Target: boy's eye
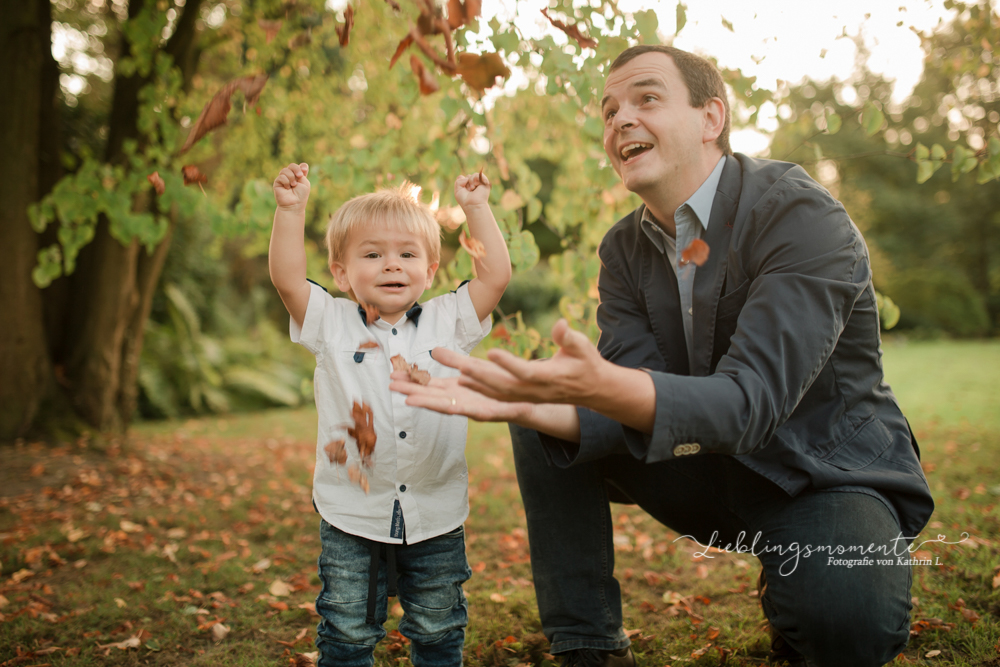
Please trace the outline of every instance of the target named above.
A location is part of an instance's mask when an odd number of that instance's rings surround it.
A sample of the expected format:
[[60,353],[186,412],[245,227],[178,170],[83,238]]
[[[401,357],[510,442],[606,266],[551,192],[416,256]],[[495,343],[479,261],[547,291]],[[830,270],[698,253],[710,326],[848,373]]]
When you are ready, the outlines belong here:
[[379,254],[373,251],[374,252],[370,252],[365,255],[365,258],[374,259],[379,257]]
[[411,252],[403,252],[401,256],[408,259],[410,258],[414,258],[417,256],[413,253]]

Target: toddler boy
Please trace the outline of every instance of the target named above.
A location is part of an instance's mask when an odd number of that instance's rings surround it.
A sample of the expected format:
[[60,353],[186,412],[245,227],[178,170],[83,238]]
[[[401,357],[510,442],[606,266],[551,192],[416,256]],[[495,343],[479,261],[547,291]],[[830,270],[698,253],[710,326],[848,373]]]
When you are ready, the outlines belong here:
[[398,630],[411,641],[411,660],[415,667],[460,667],[468,613],[462,585],[471,575],[465,554],[463,523],[468,515],[468,477],[464,454],[467,419],[406,406],[405,396],[388,390],[394,356],[436,376],[453,376],[456,372],[435,362],[430,352],[439,345],[467,354],[491,329],[491,314],[510,280],[509,254],[488,203],[489,181],[477,174],[457,178],[454,195],[465,212],[472,237],[482,243],[486,254],[476,260],[477,277],[452,292],[418,304],[422,292],[431,286],[440,261],[440,229],[429,209],[418,202],[410,184],[357,197],[344,204],[331,219],[327,233],[329,266],[337,287],[355,299],[335,298],[307,280],[304,241],[305,210],[310,190],[307,164],[291,164],[281,170],[273,185],[277,205],[269,252],[270,277],[289,313],[291,338],[316,355],[315,394],[319,423],[313,501],[321,517],[319,572],[322,587],[315,607],[321,617],[316,636],[320,667],[371,667],[375,644],[386,635],[387,596],[397,592],[404,614]]

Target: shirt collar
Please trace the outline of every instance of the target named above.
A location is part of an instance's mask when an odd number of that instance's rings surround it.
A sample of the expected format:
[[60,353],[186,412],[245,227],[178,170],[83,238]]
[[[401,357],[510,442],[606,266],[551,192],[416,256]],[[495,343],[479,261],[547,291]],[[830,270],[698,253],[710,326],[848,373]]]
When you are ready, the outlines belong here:
[[[726,158],[724,154],[709,176],[689,199],[684,202],[680,208],[686,205],[690,209],[701,224],[703,229],[707,229],[710,219],[715,196],[725,163]],[[648,208],[643,208],[642,223],[648,221],[659,227]]]
[[[422,307],[419,303],[415,303],[411,308],[406,311],[405,315],[407,319],[413,322],[416,327],[418,324],[419,318],[422,311]],[[364,325],[368,326],[367,317],[364,309],[359,303],[358,308],[359,315]]]

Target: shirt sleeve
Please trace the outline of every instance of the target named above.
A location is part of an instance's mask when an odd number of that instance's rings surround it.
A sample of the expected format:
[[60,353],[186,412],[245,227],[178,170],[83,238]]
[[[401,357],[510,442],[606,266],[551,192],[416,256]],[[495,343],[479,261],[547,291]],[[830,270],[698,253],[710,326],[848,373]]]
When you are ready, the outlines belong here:
[[455,344],[466,354],[470,353],[489,333],[492,327],[492,319],[490,315],[482,320],[479,319],[468,288],[468,283],[464,283],[454,293],[457,311],[456,324],[456,337]]
[[300,344],[316,356],[321,352],[323,337],[323,323],[328,308],[332,307],[333,300],[323,288],[310,282],[310,295],[301,328],[290,316],[289,321],[290,338],[292,342]]

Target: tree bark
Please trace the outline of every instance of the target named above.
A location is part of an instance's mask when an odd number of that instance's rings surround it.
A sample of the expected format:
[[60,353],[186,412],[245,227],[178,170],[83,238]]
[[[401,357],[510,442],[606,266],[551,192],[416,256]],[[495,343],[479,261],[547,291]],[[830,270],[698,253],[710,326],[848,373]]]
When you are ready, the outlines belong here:
[[41,145],[48,129],[42,122],[53,103],[51,95],[46,100],[46,71],[51,59],[51,18],[48,0],[13,1],[2,0],[0,15],[4,16],[0,33],[0,62],[8,63],[0,71],[0,118],[5,119],[0,127],[0,292],[6,323],[0,330],[0,439],[10,439],[24,434],[31,425],[51,386],[51,366],[46,344],[41,293],[30,278],[38,250],[38,236],[30,226],[26,208],[40,198]]

